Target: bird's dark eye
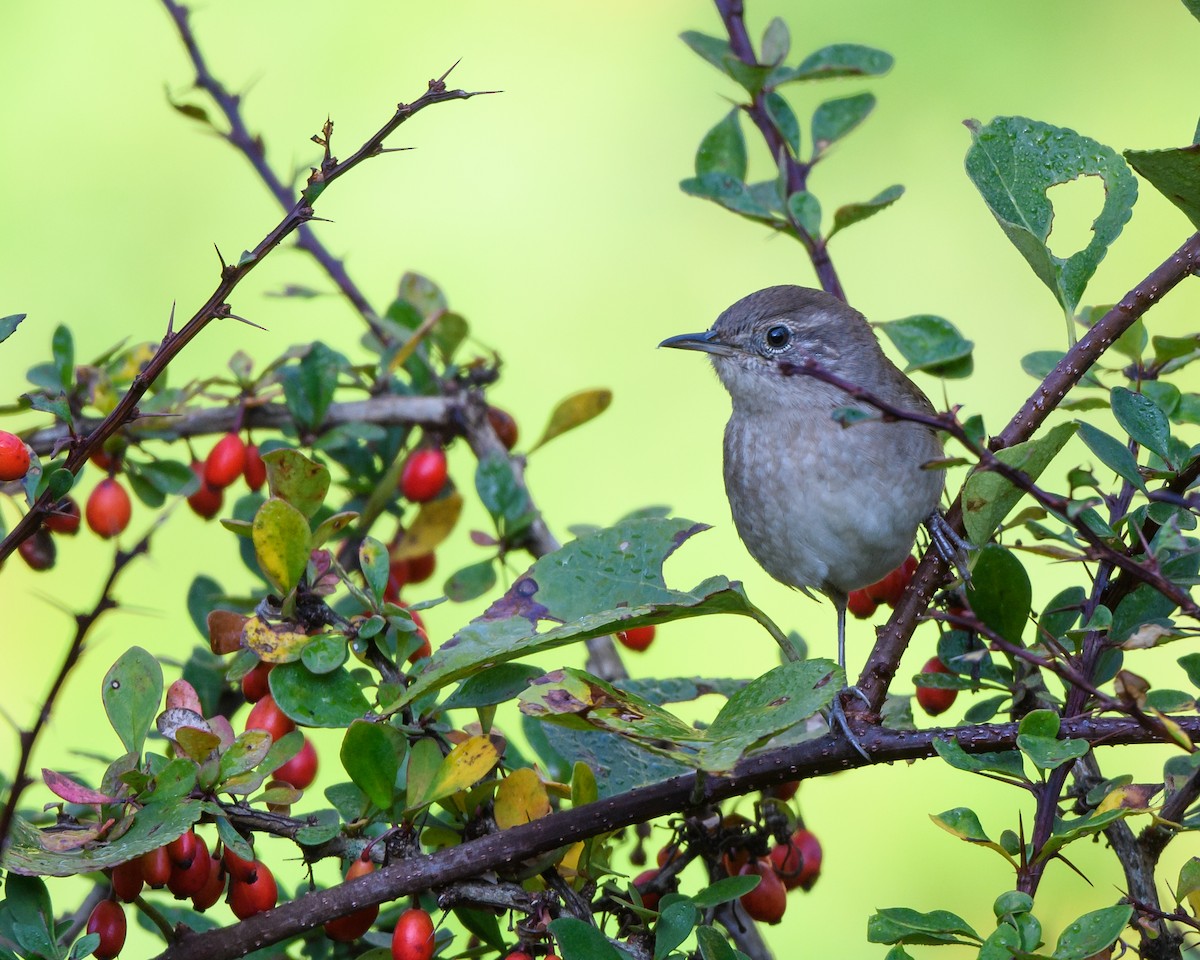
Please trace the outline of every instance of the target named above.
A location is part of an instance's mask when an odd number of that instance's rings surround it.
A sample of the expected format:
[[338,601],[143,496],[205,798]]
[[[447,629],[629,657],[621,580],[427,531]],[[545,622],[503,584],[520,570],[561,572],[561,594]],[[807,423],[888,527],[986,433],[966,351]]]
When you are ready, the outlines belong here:
[[770,327],[766,334],[766,343],[768,347],[774,350],[778,350],[784,348],[789,342],[791,337],[791,333],[788,327],[783,325],[777,325]]

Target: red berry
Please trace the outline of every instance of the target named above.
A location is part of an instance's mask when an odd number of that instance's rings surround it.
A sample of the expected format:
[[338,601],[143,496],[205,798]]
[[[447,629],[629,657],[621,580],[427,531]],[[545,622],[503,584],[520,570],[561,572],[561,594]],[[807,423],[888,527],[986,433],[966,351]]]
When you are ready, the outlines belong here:
[[91,454],[89,458],[90,462],[101,470],[110,473],[116,469],[120,462],[120,455],[115,451],[110,451],[102,447]]
[[12,481],[22,479],[29,470],[31,459],[29,449],[21,439],[14,434],[4,431],[0,431],[0,481]]
[[[922,686],[917,685],[915,694],[918,703],[929,716],[936,716],[948,710],[953,704],[957,696],[958,690]],[[952,673],[936,656],[928,660],[922,669],[921,673]]]
[[241,687],[245,700],[250,703],[256,703],[269,694],[269,676],[274,664],[261,661],[241,678]]
[[99,934],[100,942],[93,951],[93,956],[101,960],[111,960],[119,954],[124,944],[127,931],[127,924],[123,908],[114,900],[104,900],[97,903],[89,917],[86,933]]
[[141,866],[144,880],[146,884],[153,888],[158,889],[166,886],[171,874],[171,861],[165,845],[156,849],[143,854]]
[[653,624],[631,628],[617,633],[616,637],[621,644],[630,650],[643,651],[649,647],[655,638],[656,628]]
[[187,503],[194,513],[206,520],[211,519],[219,513],[223,505],[223,491],[208,484],[205,478],[205,465],[199,461],[193,461],[191,468],[201,483],[197,491],[187,497]]
[[645,889],[658,877],[660,870],[652,868],[637,875],[633,880],[633,884],[638,890],[642,900],[643,906],[650,910],[656,910],[662,895],[659,891],[649,891]]
[[415,584],[427,581],[432,575],[436,566],[436,556],[431,552],[417,556],[408,558],[407,562],[407,582]]
[[489,406],[487,410],[487,417],[492,428],[506,448],[511,451],[517,443],[519,432],[515,419],[506,411],[500,408]]
[[847,609],[854,616],[859,619],[868,619],[873,615],[877,607],[877,602],[869,596],[865,589],[851,591],[848,596]]
[[432,651],[423,620],[420,616],[419,612],[409,609],[407,605],[401,603],[400,606],[407,610],[417,628],[417,634],[421,641],[420,646],[408,656],[408,662],[414,663],[420,659],[430,656]]
[[246,720],[245,729],[249,730],[254,729],[263,730],[269,733],[275,742],[288,733],[295,729],[295,723],[282,712],[272,696],[268,693],[254,704]]
[[222,860],[225,871],[229,876],[231,881],[246,882],[253,882],[256,872],[258,860],[247,860],[241,857],[226,845],[222,854]]
[[257,860],[253,862],[254,869],[252,879],[241,879],[231,876],[227,901],[236,918],[243,920],[273,908],[276,904],[278,897],[278,888],[272,873],[266,865]]
[[431,960],[435,949],[434,928],[430,915],[422,909],[412,907],[400,915],[394,930],[391,945],[393,960]]
[[266,466],[262,459],[257,445],[252,444],[246,447],[243,475],[248,488],[254,492],[260,490],[267,478]]
[[78,531],[81,521],[81,511],[77,501],[70,497],[65,497],[52,507],[52,511],[43,523],[47,529],[55,533],[67,535],[74,535]]
[[877,603],[884,603],[894,607],[907,587],[918,564],[917,558],[911,556],[906,557],[902,564],[890,572],[883,578],[875,583],[863,588],[867,595]]
[[134,902],[141,893],[144,883],[140,856],[113,867],[111,874],[111,882],[114,894],[119,899],[125,902]]
[[172,871],[167,886],[177,899],[184,899],[198,896],[207,888],[210,878],[210,873],[214,869],[213,860],[210,856],[205,841],[200,837],[195,837],[191,862],[185,866],[173,861]]
[[746,864],[740,871],[741,875],[757,874],[761,879],[757,887],[740,898],[743,907],[752,919],[774,925],[780,922],[786,909],[786,889],[768,860],[760,859],[754,862]]
[[246,462],[246,447],[239,434],[231,432],[222,437],[214,446],[206,459],[204,469],[204,478],[209,486],[219,489],[226,488],[242,475]]
[[515,950],[506,956],[505,960],[533,960],[532,956],[525,951]]
[[193,908],[199,912],[203,912],[216,903],[225,889],[225,873],[221,857],[211,853],[207,858],[209,862],[208,875],[204,886],[196,893],[192,895]]
[[38,571],[50,570],[55,564],[57,550],[56,545],[50,533],[43,529],[37,531],[18,545],[18,553],[31,569]]
[[408,459],[403,468],[400,479],[400,490],[404,497],[411,501],[420,503],[432,500],[440,493],[447,481],[447,468],[446,455],[441,448],[423,448],[415,451]]
[[770,857],[772,865],[787,890],[799,887],[808,890],[815,883],[820,871],[822,858],[821,846],[815,835],[804,828],[799,828],[792,834],[787,843],[775,845],[771,850]]
[[783,801],[789,801],[795,796],[798,791],[800,784],[799,780],[794,780],[778,784],[768,789],[767,794],[776,799]]
[[303,790],[309,787],[315,779],[318,767],[318,760],[316,751],[311,741],[305,738],[303,747],[296,755],[273,772],[272,777],[290,784],[298,790]]
[[[194,830],[189,829],[167,845],[167,852],[172,864],[185,868],[191,866],[203,841],[195,834]],[[204,852],[207,856],[207,846],[204,844]]]
[[89,528],[104,539],[115,537],[125,530],[131,518],[132,505],[129,495],[121,484],[111,476],[100,481],[92,491],[87,501],[85,513]]
[[[374,923],[379,913],[379,905],[372,905],[349,914],[326,922],[323,927],[327,937],[338,942],[349,942],[360,939]],[[345,879],[349,881],[373,872],[376,867],[372,861],[359,858],[352,863],[346,872]]]

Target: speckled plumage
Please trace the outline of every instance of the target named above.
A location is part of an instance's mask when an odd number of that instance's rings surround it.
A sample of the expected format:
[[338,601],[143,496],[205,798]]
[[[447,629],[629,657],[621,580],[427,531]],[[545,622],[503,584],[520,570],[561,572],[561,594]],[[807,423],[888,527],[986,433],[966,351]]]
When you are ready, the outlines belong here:
[[[911,550],[919,524],[936,510],[944,484],[944,471],[921,466],[943,455],[935,432],[921,424],[873,419],[845,427],[831,417],[836,408],[858,405],[874,416],[876,411],[832,386],[808,376],[783,376],[778,367],[780,360],[799,364],[811,359],[840,378],[863,387],[892,404],[918,412],[933,412],[929,400],[883,353],[868,323],[857,311],[822,291],[795,286],[776,286],[751,294],[724,311],[707,334],[673,338],[664,344],[706,351],[732,399],[732,413],[724,435],[724,479],[736,528],[752,556],[778,581],[803,589],[813,588],[829,596],[843,613],[847,593],[876,581],[901,563]],[[768,333],[778,340],[780,327],[788,328],[788,344],[776,350],[768,341]]]

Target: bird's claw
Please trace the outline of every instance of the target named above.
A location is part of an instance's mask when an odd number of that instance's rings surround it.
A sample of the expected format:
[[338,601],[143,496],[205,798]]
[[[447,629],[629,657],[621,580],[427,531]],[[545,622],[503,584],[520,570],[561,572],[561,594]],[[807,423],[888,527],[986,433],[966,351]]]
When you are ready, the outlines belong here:
[[924,522],[934,547],[939,555],[945,562],[953,567],[964,585],[969,584],[971,579],[968,558],[970,551],[977,549],[974,545],[957,533],[939,510],[934,510]]
[[871,757],[851,729],[841,701],[843,694],[851,694],[869,704],[867,697],[857,686],[849,686],[839,691],[835,696],[829,710],[829,726],[832,733],[835,727],[839,729],[856,752],[866,760],[870,761]]

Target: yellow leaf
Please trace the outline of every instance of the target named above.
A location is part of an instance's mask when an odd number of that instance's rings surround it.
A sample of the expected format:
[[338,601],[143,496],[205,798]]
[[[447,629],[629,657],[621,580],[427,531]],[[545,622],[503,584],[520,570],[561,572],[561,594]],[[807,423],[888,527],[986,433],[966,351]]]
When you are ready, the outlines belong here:
[[300,659],[302,649],[311,639],[305,632],[295,629],[295,625],[287,622],[272,624],[255,615],[246,621],[242,634],[245,645],[256,653],[261,660],[270,663],[284,663]]
[[534,770],[529,767],[516,770],[500,783],[496,796],[494,807],[495,820],[502,830],[544,817],[551,812],[549,798],[545,787]]
[[463,498],[456,490],[444,497],[422,504],[416,516],[400,540],[389,551],[391,560],[396,561],[425,555],[431,552],[447,538],[458,522],[463,506]]
[[1114,789],[1107,794],[1095,811],[1097,815],[1102,814],[1111,810],[1126,809],[1144,811],[1149,808],[1149,801],[1156,793],[1162,789],[1162,785],[1140,784],[1130,784]]
[[559,874],[567,879],[572,879],[579,875],[579,863],[586,846],[584,842],[580,841],[569,847],[557,866]]
[[1187,752],[1192,753],[1196,751],[1194,744],[1186,732],[1174,721],[1156,709],[1151,708],[1148,712],[1160,722],[1173,741]]
[[604,388],[582,391],[568,396],[559,402],[551,414],[549,421],[542,435],[530,450],[534,450],[560,435],[594,418],[608,408],[612,400],[612,391]]
[[471,787],[489,773],[499,761],[499,753],[488,737],[472,737],[455,747],[444,759],[421,799],[421,804],[427,804]]
[[266,577],[285,595],[290,594],[304,572],[309,558],[310,529],[304,515],[289,503],[273,496],[261,505],[254,517],[252,527],[252,538],[258,563]]

